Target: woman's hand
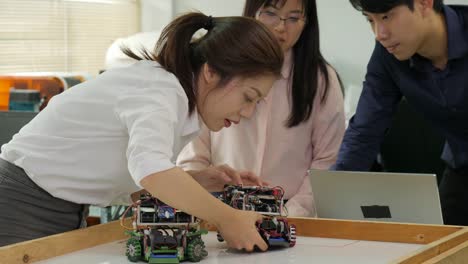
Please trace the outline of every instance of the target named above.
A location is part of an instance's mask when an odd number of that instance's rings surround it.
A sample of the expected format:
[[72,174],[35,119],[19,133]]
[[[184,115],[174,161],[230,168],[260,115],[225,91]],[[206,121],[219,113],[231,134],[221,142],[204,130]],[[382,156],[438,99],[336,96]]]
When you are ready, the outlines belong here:
[[211,192],[222,191],[226,184],[239,185],[250,186],[254,185],[257,186],[261,186],[268,185],[268,183],[263,181],[257,176],[252,172],[247,171],[239,172],[227,165],[221,165],[219,166],[211,166],[205,169],[197,171],[187,171],[196,181],[206,189]]
[[226,218],[216,224],[217,228],[223,238],[227,243],[228,246],[239,250],[253,251],[255,244],[261,251],[266,251],[268,248],[268,246],[264,240],[263,240],[258,231],[255,224],[262,221],[262,216],[256,212],[248,211],[235,210],[235,212],[230,218]]

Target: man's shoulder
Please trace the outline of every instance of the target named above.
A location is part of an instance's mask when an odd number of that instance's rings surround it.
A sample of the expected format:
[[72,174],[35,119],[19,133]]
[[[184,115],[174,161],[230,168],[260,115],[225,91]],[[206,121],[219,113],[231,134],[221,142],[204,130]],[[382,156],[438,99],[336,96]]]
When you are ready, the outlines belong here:
[[468,5],[447,5],[456,11],[468,13]]
[[463,23],[463,28],[464,26],[465,31],[468,31],[468,5],[449,5],[449,7],[453,9],[457,14],[460,18]]

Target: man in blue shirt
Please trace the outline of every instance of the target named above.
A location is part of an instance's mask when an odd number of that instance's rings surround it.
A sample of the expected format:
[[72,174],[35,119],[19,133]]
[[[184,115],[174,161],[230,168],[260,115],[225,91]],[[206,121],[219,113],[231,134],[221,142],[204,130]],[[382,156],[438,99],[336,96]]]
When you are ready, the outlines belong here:
[[410,105],[432,123],[433,127],[441,132],[446,141],[441,159],[448,165],[439,187],[445,224],[468,225],[468,7],[443,5],[443,0],[350,0],[351,4],[367,18],[377,40],[373,53],[369,62],[362,93],[354,117],[351,119],[342,144],[334,170],[369,170],[379,151],[385,132],[389,127],[400,100],[404,96]]

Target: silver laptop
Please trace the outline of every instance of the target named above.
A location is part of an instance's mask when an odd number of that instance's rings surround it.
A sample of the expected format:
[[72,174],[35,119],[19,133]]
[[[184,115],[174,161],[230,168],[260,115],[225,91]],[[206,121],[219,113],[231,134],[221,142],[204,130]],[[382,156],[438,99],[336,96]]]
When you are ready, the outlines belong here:
[[326,218],[360,220],[398,222],[432,224],[443,224],[441,209],[436,178],[436,174],[390,173],[360,172],[309,170],[309,176],[314,196],[318,217]]

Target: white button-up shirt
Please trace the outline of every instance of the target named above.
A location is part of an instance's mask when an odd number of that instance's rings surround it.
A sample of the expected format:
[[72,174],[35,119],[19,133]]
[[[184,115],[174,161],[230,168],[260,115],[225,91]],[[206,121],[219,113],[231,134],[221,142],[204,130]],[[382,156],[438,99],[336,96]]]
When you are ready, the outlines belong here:
[[76,86],[53,98],[45,109],[15,135],[9,143],[2,146],[0,157],[24,169],[27,174],[35,183],[55,197],[78,203],[105,206],[112,204],[129,202],[129,195],[141,188],[140,181],[148,175],[173,168],[178,154],[184,146],[196,135],[200,128],[197,112],[188,116],[188,99],[177,78],[172,74],[164,70],[156,61],[140,61],[129,67],[110,70],[91,80]]

